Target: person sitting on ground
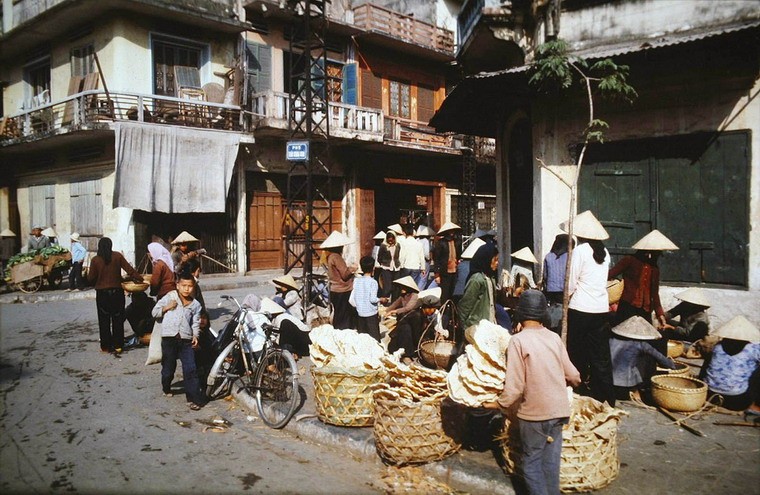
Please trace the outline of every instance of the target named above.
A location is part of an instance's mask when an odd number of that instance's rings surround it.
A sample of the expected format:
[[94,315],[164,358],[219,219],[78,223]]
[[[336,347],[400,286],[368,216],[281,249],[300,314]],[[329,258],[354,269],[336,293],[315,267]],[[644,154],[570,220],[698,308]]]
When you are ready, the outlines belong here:
[[527,246],[511,254],[513,261],[512,267],[510,271],[510,278],[513,282],[512,292],[514,296],[519,296],[519,294],[527,288],[536,289],[537,285],[534,279],[533,268],[539,262]]
[[718,395],[722,397],[722,407],[738,411],[745,410],[745,416],[757,421],[760,417],[760,330],[742,316],[737,316],[714,332],[715,336],[721,337],[721,341],[715,346],[712,353],[704,361],[700,376],[708,385],[708,396],[712,402],[719,402],[714,396]]
[[280,305],[268,298],[264,298],[261,303],[261,311],[268,313],[273,317],[272,321],[272,325],[279,329],[279,338],[278,342],[281,347],[291,352],[295,360],[299,360],[301,356],[308,356],[311,342],[309,335],[310,329],[304,322],[288,312]]
[[675,369],[675,364],[672,360],[644,341],[662,338],[659,332],[643,318],[637,315],[626,320],[612,329],[613,334],[610,339],[610,347],[613,375],[613,382],[617,399],[628,400],[630,392],[648,390],[650,386],[650,381],[656,370],[655,362],[661,367],[669,369]]
[[273,279],[272,282],[275,286],[275,295],[272,299],[284,308],[290,314],[300,320],[304,320],[303,305],[300,291],[301,287],[290,274],[286,274]]
[[171,384],[176,370],[176,362],[179,358],[182,364],[185,393],[190,409],[198,410],[203,406],[204,400],[199,381],[194,352],[199,346],[201,304],[192,297],[195,286],[195,279],[191,273],[184,271],[180,275],[176,285],[176,290],[169,293],[157,302],[152,311],[153,318],[162,319],[161,331],[162,357],[161,382],[164,395],[168,397],[172,396]]
[[152,333],[155,320],[152,315],[152,310],[155,305],[155,301],[144,292],[130,292],[131,301],[125,310],[125,316],[130,325],[134,334],[125,344],[126,347],[133,347],[139,345],[139,339],[145,335]]
[[387,350],[391,353],[403,348],[404,352],[402,360],[406,364],[410,364],[416,356],[417,346],[421,337],[422,327],[422,318],[418,303],[418,297],[419,289],[412,277],[408,276],[393,281],[399,287],[401,295],[387,307],[386,316],[397,316],[396,326],[392,333]]
[[502,393],[496,402],[486,402],[484,408],[508,410],[516,405],[522,458],[521,471],[529,494],[558,494],[563,425],[568,423],[571,407],[566,390],[566,386],[577,387],[581,381],[579,372],[573,365],[559,336],[545,327],[543,323],[548,319],[546,297],[539,290],[527,290],[521,294],[516,311],[516,317],[522,329],[511,338],[507,350],[507,364],[506,379]]
[[152,260],[152,270],[150,282],[150,295],[156,297],[156,300],[160,300],[168,293],[176,289],[175,274],[173,268],[174,264],[170,253],[161,243],[153,242],[147,245],[149,258]]
[[710,303],[700,288],[691,288],[674,296],[682,302],[665,313],[666,325],[661,332],[665,338],[691,342],[695,342],[706,337],[709,332],[709,317],[707,313]]
[[388,298],[378,298],[378,285],[376,281],[373,277],[374,263],[374,259],[370,256],[365,256],[360,259],[360,267],[363,273],[362,276],[355,279],[353,289],[349,298],[349,303],[356,308],[358,316],[357,321],[357,332],[368,334],[379,342],[381,338],[380,334],[378,310],[378,303],[386,303]]

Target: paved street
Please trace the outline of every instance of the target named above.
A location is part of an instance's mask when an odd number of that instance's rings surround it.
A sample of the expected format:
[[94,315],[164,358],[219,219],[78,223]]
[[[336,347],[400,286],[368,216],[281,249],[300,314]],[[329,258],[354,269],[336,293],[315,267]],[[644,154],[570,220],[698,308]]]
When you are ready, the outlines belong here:
[[[240,493],[271,492],[284,493],[353,493],[378,492],[377,482],[383,469],[379,463],[362,462],[352,455],[296,438],[292,433],[271,430],[232,401],[218,401],[197,412],[189,411],[183,394],[168,398],[162,396],[159,379],[160,365],[144,367],[146,349],[127,352],[119,359],[99,353],[94,299],[36,304],[0,305],[0,398],[3,404],[0,425],[0,491],[4,493],[43,493],[51,491],[90,493]],[[218,415],[233,423],[228,432],[210,432],[203,423]],[[218,302],[218,293],[208,293],[209,307]],[[224,310],[214,309],[217,316]]]

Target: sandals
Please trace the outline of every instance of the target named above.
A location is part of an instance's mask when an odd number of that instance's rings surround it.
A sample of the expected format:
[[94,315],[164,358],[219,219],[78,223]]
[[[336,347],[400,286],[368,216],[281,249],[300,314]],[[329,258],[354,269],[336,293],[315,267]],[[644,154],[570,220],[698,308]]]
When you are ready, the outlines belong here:
[[203,406],[199,404],[195,403],[190,403],[189,406],[190,409],[194,411],[196,411],[200,410]]

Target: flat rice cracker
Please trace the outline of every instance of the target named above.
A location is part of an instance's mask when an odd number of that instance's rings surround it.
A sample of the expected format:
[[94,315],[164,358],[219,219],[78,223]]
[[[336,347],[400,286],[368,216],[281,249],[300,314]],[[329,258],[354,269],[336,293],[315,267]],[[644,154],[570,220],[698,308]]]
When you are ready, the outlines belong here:
[[469,341],[480,351],[486,355],[489,360],[497,367],[502,369],[506,369],[506,352],[511,336],[507,330],[486,320],[481,320],[478,324],[466,329],[470,334]]
[[482,403],[488,400],[487,396],[472,393],[463,383],[460,376],[458,363],[455,363],[450,370],[447,378],[447,382],[449,395],[454,401],[469,407],[480,407]]
[[466,359],[460,364],[459,369],[460,377],[467,388],[475,392],[484,394],[489,393],[501,393],[502,388],[496,384],[484,382],[478,379],[473,369],[470,365],[469,361]]
[[317,367],[321,367],[325,365],[331,356],[323,352],[321,348],[317,345],[312,344],[309,345],[310,353],[310,357],[313,364]]
[[473,345],[467,345],[465,348],[465,354],[475,374],[478,378],[482,382],[500,386],[504,383],[506,376],[506,371],[493,365],[486,355],[481,352]]

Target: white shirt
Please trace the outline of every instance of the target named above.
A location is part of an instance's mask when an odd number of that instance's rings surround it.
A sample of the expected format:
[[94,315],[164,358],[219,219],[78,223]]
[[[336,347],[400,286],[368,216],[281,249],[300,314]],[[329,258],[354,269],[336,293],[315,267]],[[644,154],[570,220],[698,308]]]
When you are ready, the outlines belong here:
[[605,313],[609,311],[609,304],[606,286],[609,268],[610,257],[608,252],[605,248],[605,260],[599,265],[593,258],[593,248],[587,243],[582,243],[573,250],[568,289],[571,296],[568,308],[587,313]]
[[425,257],[423,248],[414,237],[402,237],[397,240],[401,246],[400,259],[399,258],[400,267],[413,270],[425,270]]

